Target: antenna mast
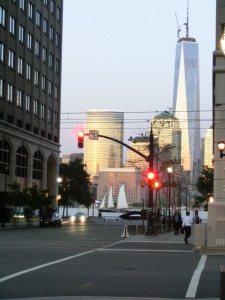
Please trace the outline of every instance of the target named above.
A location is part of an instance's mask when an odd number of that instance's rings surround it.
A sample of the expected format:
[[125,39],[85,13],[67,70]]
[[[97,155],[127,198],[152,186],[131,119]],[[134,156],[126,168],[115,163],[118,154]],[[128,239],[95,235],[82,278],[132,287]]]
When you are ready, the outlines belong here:
[[186,25],[186,38],[190,37],[189,36],[189,0],[187,0],[187,22],[183,24]]

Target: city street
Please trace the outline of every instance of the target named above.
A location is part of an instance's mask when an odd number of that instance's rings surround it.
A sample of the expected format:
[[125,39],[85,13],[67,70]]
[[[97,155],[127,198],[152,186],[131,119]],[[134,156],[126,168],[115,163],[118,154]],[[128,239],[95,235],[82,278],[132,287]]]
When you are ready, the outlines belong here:
[[[84,296],[94,296],[98,299],[103,299],[108,296],[115,297],[124,297],[155,298],[165,298],[178,299],[193,298],[218,299],[220,295],[220,281],[219,266],[225,262],[224,255],[205,255],[197,254],[192,251],[193,243],[185,244],[182,235],[174,237],[173,233],[165,234],[154,237],[149,237],[138,235],[123,239],[121,237],[126,221],[112,222],[97,221],[85,224],[65,225],[60,228],[35,228],[4,230],[0,230],[0,299],[33,298],[60,296],[62,297],[75,296],[79,297]],[[200,273],[199,262],[202,268]]]

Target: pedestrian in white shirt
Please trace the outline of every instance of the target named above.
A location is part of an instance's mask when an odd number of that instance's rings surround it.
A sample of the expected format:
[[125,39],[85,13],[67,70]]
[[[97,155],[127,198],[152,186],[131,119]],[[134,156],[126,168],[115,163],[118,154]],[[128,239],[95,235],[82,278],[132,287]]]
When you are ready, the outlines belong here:
[[191,235],[191,230],[192,220],[190,216],[190,212],[188,210],[186,213],[186,216],[184,217],[182,226],[183,226],[185,231],[185,235],[184,239],[185,243],[188,243],[188,239]]

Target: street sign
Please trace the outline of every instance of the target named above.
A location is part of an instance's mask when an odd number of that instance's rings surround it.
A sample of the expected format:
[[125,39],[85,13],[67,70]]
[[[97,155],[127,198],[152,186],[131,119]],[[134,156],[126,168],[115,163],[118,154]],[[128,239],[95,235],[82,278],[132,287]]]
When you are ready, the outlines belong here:
[[89,130],[89,139],[94,140],[98,140],[98,136],[99,132],[98,130]]

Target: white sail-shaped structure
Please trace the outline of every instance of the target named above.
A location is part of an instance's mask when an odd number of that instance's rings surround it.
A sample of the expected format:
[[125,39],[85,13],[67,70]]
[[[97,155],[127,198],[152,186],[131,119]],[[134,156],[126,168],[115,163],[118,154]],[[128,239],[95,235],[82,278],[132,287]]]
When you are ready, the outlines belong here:
[[111,185],[108,199],[108,208],[114,208],[114,204],[112,194],[112,187]]
[[101,209],[106,207],[106,202],[105,204],[106,197],[106,193],[101,203],[99,208]]
[[120,188],[118,196],[117,207],[117,209],[126,209],[128,208],[128,204],[127,204],[125,191],[124,184],[120,187]]

